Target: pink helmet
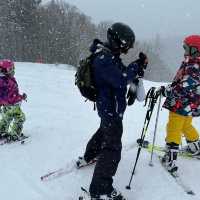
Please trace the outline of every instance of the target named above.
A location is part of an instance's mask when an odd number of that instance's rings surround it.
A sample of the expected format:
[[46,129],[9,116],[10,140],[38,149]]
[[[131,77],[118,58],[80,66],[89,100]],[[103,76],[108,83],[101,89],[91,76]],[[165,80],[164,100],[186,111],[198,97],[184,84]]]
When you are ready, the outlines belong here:
[[14,71],[14,62],[8,59],[2,59],[4,60],[0,60],[0,70],[2,73],[9,74]]

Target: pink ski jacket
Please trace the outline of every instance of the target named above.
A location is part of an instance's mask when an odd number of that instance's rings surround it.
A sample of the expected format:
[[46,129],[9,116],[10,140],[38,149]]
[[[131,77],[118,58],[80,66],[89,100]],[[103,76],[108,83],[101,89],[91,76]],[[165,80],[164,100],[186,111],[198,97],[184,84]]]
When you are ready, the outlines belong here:
[[19,94],[18,85],[14,77],[4,76],[0,76],[0,106],[5,105],[12,105],[16,104],[20,102],[24,99],[22,95]]

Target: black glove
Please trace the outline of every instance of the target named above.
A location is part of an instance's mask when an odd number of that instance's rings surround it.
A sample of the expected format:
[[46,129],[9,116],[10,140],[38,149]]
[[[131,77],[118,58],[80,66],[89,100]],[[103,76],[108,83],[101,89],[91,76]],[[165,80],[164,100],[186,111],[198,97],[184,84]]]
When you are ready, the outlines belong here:
[[157,92],[156,90],[157,95],[161,95],[165,97],[166,97],[166,90],[165,86],[160,86],[162,87],[158,88]]
[[144,76],[144,69],[143,69],[140,67],[137,74],[138,74],[138,77],[143,78]]
[[102,46],[103,42],[102,41],[98,39],[94,39],[93,42],[90,47],[90,52],[94,52],[96,49],[98,44],[101,44]]
[[138,71],[138,76],[142,78],[144,75],[144,71],[145,71],[147,67],[148,61],[147,55],[142,52],[140,52],[139,55],[139,60],[138,58],[135,62],[138,64],[139,68]]
[[140,62],[144,69],[146,69],[148,64],[148,60],[147,55],[142,52],[139,53],[139,58]]
[[127,95],[128,103],[127,101],[128,106],[132,105],[135,101],[136,97],[136,92],[133,91],[129,88]]
[[96,38],[93,40],[93,44],[95,45],[102,44],[104,43],[100,40]]
[[27,101],[27,94],[25,93],[22,94],[23,100]]

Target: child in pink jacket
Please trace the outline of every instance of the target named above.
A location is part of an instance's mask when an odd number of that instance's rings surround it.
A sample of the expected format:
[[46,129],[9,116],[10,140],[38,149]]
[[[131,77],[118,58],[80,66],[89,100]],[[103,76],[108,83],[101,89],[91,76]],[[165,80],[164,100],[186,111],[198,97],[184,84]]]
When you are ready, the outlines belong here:
[[5,137],[9,141],[15,140],[19,140],[23,135],[22,131],[23,125],[25,121],[25,115],[22,111],[20,106],[22,101],[22,100],[26,100],[26,96],[27,97],[25,93],[23,95],[19,94],[18,85],[14,77],[15,70],[14,65],[14,63],[10,60],[0,60],[0,99],[1,113],[2,117],[0,121],[0,137]]

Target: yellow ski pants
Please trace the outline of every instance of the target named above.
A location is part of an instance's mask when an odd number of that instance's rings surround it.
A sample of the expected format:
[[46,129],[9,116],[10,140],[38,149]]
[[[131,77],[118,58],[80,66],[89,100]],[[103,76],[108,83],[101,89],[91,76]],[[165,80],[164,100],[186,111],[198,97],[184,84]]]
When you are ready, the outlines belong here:
[[181,144],[181,139],[183,134],[184,135],[187,141],[194,141],[199,140],[199,135],[196,129],[193,127],[192,122],[192,117],[190,116],[183,116],[173,112],[169,112],[169,118],[167,126],[167,131],[166,142],[168,143],[172,143]]

